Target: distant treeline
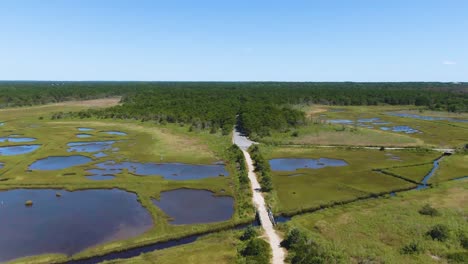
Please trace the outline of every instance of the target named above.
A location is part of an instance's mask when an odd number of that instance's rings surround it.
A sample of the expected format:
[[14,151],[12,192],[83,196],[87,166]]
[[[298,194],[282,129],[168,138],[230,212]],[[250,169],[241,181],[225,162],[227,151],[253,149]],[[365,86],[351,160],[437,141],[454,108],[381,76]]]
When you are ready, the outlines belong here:
[[[99,98],[118,95],[123,96],[123,105],[101,110],[84,111],[76,114],[82,118],[91,117],[114,118],[128,118],[159,122],[181,123],[189,125],[191,130],[202,129],[209,129],[214,132],[220,129],[225,133],[229,132],[236,121],[236,115],[239,116],[240,125],[247,134],[266,135],[272,130],[285,130],[292,126],[299,125],[305,121],[304,113],[294,109],[291,105],[300,104],[352,105],[380,105],[378,104],[424,106],[429,109],[456,112],[468,112],[468,83],[298,83],[270,82],[62,82],[0,82],[0,107],[41,104],[61,101]],[[56,118],[63,117],[59,114]]]

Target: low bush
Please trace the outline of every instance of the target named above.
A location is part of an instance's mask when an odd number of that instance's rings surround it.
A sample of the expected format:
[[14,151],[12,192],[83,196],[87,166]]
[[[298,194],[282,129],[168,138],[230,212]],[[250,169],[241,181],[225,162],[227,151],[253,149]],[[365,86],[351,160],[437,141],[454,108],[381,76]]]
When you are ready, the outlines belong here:
[[450,231],[448,227],[444,225],[440,224],[436,225],[430,230],[426,233],[434,240],[437,240],[442,242],[446,241],[449,237],[450,235]]
[[404,254],[409,254],[409,255],[422,253],[424,250],[421,244],[417,242],[412,242],[406,245],[401,249],[401,253]]
[[435,216],[439,216],[440,214],[437,209],[436,209],[431,206],[432,205],[426,204],[419,210],[419,213],[423,215]]

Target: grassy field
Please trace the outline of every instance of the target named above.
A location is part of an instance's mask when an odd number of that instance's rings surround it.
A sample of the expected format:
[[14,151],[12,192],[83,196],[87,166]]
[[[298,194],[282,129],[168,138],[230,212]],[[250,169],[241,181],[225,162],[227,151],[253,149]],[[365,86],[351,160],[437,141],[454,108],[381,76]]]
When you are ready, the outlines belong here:
[[274,207],[277,213],[288,213],[305,210],[326,204],[353,199],[383,192],[414,187],[415,185],[401,179],[373,171],[375,169],[426,163],[431,161],[438,157],[441,153],[422,151],[385,151],[358,149],[334,148],[277,147],[264,148],[267,159],[278,158],[327,158],[340,159],[345,161],[350,165],[341,167],[327,167],[320,169],[301,169],[294,171],[273,171],[273,182],[275,192],[273,196]]
[[468,154],[458,154],[446,157],[440,162],[440,166],[438,170],[435,174],[429,181],[431,183],[436,183],[463,177],[468,176]]
[[[468,215],[468,179],[457,183],[453,182],[445,183],[436,188],[400,193],[395,197],[391,197],[362,201],[309,214],[294,217],[287,225],[289,228],[296,227],[307,231],[315,243],[319,244],[321,248],[339,252],[344,258],[343,263],[447,263],[448,255],[466,252],[460,244],[462,234],[468,235],[468,227],[465,222]],[[426,233],[438,223],[447,226],[449,230],[449,238],[443,242],[431,239]],[[425,204],[429,204],[439,212],[439,216],[422,215],[418,212]],[[412,243],[417,244],[420,252],[412,254],[402,254],[402,248]]]
[[[262,142],[281,144],[344,145],[365,146],[415,146],[438,147],[455,147],[460,146],[466,143],[468,139],[468,123],[453,122],[445,121],[429,121],[410,118],[404,118],[387,115],[386,112],[402,111],[415,114],[423,115],[447,117],[465,118],[466,114],[454,114],[442,112],[421,112],[417,107],[399,106],[346,106],[332,107],[318,106],[298,107],[307,113],[309,121],[306,126],[297,128],[297,130],[284,132],[282,133],[278,132],[274,133],[269,137],[262,139]],[[364,118],[378,118],[391,124],[380,126],[409,126],[422,132],[422,133],[407,134],[400,132],[383,131],[378,128],[367,128],[350,125],[332,124],[327,124],[325,120],[332,119],[341,119],[356,120]]]
[[421,165],[413,166],[409,166],[397,167],[385,169],[385,171],[398,175],[416,182],[421,182],[426,175],[430,172],[433,167],[432,161],[428,163]]
[[[231,144],[231,137],[205,132],[188,132],[188,127],[183,127],[173,124],[162,126],[130,120],[62,120],[58,121],[50,120],[51,113],[59,111],[74,111],[94,107],[104,107],[117,103],[118,99],[108,99],[108,101],[96,100],[89,102],[75,102],[41,106],[0,110],[0,122],[6,122],[0,128],[0,137],[15,134],[38,139],[32,143],[19,143],[3,142],[0,146],[28,144],[41,144],[40,148],[32,153],[14,156],[0,156],[0,162],[4,164],[4,168],[0,169],[0,190],[23,188],[52,188],[72,190],[117,188],[136,193],[140,202],[148,209],[156,225],[143,235],[123,241],[117,241],[94,247],[77,254],[75,258],[90,256],[131,247],[209,231],[228,228],[237,223],[252,221],[254,210],[242,211],[235,202],[235,212],[232,220],[210,224],[182,225],[175,226],[168,223],[168,217],[152,203],[151,198],[158,198],[162,191],[184,188],[190,188],[211,190],[217,194],[233,196],[237,201],[239,193],[235,191],[237,183],[234,179],[236,174],[235,166],[227,160],[226,150]],[[166,180],[162,177],[156,176],[146,177],[133,175],[125,170],[110,181],[94,181],[86,178],[86,170],[92,168],[96,164],[108,160],[121,161],[126,160],[142,162],[175,162],[195,164],[211,164],[218,161],[224,161],[231,176],[182,181]],[[90,153],[78,153],[89,157],[93,160],[90,164],[54,171],[28,171],[29,165],[36,160],[50,156],[65,156],[72,155],[67,149],[66,143],[76,141],[97,141],[100,140],[120,140],[112,146],[120,149],[116,152],[104,151],[108,156],[100,158],[94,156]],[[48,255],[46,256],[29,258],[20,262],[28,263],[35,262],[49,263],[54,259],[64,259],[63,255]],[[127,136],[110,135],[100,132],[114,130],[125,132]],[[91,138],[76,138],[77,133],[93,134]],[[78,132],[78,127],[94,128],[89,132]]]
[[238,239],[240,231],[227,231],[205,236],[192,243],[162,250],[158,250],[153,252],[144,254],[130,259],[110,261],[102,262],[108,264],[128,264],[132,263],[139,264],[161,263],[168,264],[174,264],[185,263],[189,264],[208,263],[217,263],[222,264],[235,263],[237,254],[237,247],[239,243],[239,239]]

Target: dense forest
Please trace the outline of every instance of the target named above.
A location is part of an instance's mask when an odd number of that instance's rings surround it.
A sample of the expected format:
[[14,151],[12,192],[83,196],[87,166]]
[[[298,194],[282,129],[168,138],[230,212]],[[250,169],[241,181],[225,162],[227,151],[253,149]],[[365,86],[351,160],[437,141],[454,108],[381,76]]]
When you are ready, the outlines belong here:
[[[242,129],[249,135],[266,136],[273,130],[283,130],[302,124],[305,118],[303,112],[294,109],[293,105],[301,104],[350,105],[409,105],[424,106],[429,109],[456,112],[468,112],[468,83],[295,83],[273,82],[59,82],[0,82],[0,107],[22,106],[64,101],[99,98],[113,96],[123,96],[121,105],[101,110],[91,110],[72,114],[84,118],[90,117],[136,119],[161,123],[177,123],[190,125],[190,130],[208,129],[213,132],[220,130],[227,134],[236,122],[236,115]],[[71,114],[58,113],[53,118],[60,118]]]

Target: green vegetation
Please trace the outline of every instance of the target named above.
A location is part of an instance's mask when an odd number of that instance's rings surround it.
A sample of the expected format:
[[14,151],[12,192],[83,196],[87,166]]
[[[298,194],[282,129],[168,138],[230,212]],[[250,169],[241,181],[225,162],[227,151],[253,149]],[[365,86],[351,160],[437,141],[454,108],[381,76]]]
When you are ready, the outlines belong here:
[[238,257],[236,263],[241,264],[266,264],[270,263],[271,255],[271,249],[269,244],[265,240],[258,238],[259,234],[258,229],[252,226],[248,226],[244,231],[240,239],[242,242],[238,248]]
[[253,145],[249,150],[249,152],[253,161],[254,161],[254,165],[256,174],[260,179],[259,183],[260,183],[263,192],[271,192],[273,188],[272,184],[271,173],[271,169],[269,163],[269,161],[265,158],[261,152],[260,147],[257,145]]
[[[230,138],[221,134],[204,131],[189,133],[184,128],[174,124],[162,126],[130,120],[101,120],[91,119],[84,121],[65,119],[58,121],[37,118],[62,109],[77,111],[90,106],[73,102],[68,105],[64,104],[6,109],[0,111],[0,120],[7,121],[0,128],[1,135],[21,134],[25,136],[38,138],[34,143],[41,144],[39,149],[29,154],[14,156],[0,156],[5,168],[0,169],[0,191],[16,188],[49,188],[69,190],[98,189],[108,189],[117,188],[136,193],[140,202],[150,213],[156,225],[143,235],[126,240],[115,241],[90,248],[72,257],[75,259],[84,258],[113,251],[118,251],[137,246],[191,235],[228,229],[237,224],[251,222],[254,218],[254,212],[251,202],[251,194],[246,177],[245,161],[239,157],[239,149],[231,146]],[[181,188],[209,189],[218,195],[228,195],[235,198],[235,210],[233,218],[228,221],[210,224],[180,225],[171,225],[163,211],[153,205],[151,198],[159,198],[160,192]],[[95,164],[108,160],[122,161],[127,160],[142,162],[179,162],[197,164],[211,164],[218,161],[225,161],[230,176],[209,178],[197,180],[173,181],[156,176],[146,177],[136,176],[125,170],[110,181],[94,181],[86,178],[87,170],[93,168]],[[74,141],[95,141],[98,140],[120,140],[113,145],[119,148],[119,152],[103,151],[109,156],[98,158],[89,153],[82,153],[94,160],[89,164],[55,171],[29,171],[28,166],[36,160],[50,156],[67,156],[72,154],[67,151],[67,143]],[[66,257],[62,255],[43,255],[45,256],[31,257],[19,262],[31,263],[45,261],[46,264]],[[77,139],[78,127],[89,127],[95,130],[88,132],[93,137],[85,139]],[[108,135],[100,131],[114,130],[126,132],[126,136]],[[0,146],[25,144],[21,143],[2,142]]]
[[287,234],[285,238],[282,242],[281,246],[286,248],[289,252],[288,259],[291,264],[314,264],[337,263],[345,263],[342,258],[339,252],[333,252],[330,250],[322,248],[320,245],[316,244],[310,236],[304,231],[297,228],[292,228]]
[[[440,156],[440,152],[428,151],[425,147],[461,147],[466,145],[468,124],[448,121],[431,121],[391,116],[386,112],[402,111],[421,114],[428,109],[450,112],[428,112],[427,115],[467,118],[468,108],[467,84],[429,83],[258,83],[104,82],[0,82],[0,108],[13,107],[0,110],[1,136],[17,134],[36,138],[41,147],[32,153],[18,156],[1,156],[0,190],[19,188],[51,188],[71,190],[119,188],[136,194],[157,225],[143,235],[129,239],[98,245],[71,257],[79,259],[196,234],[221,232],[204,236],[194,243],[149,253],[127,260],[117,260],[109,263],[268,263],[271,256],[270,247],[259,235],[257,228],[250,227],[243,231],[224,231],[240,224],[252,221],[254,214],[246,165],[241,149],[231,145],[230,133],[235,124],[252,139],[262,143],[249,148],[262,189],[275,214],[293,215],[299,213],[316,212],[295,217],[285,226],[280,225],[286,235],[283,245],[289,252],[288,260],[293,263],[426,263],[438,258],[452,262],[466,263],[468,246],[466,180],[456,183],[443,183],[450,179],[468,176],[468,155],[462,151],[441,160],[439,169],[430,181],[433,188],[416,192],[399,192],[396,197],[389,198],[389,192],[413,189],[431,169],[433,160]],[[232,220],[213,224],[171,225],[166,214],[151,203],[153,198],[159,198],[161,192],[179,188],[207,189],[218,195],[229,195],[235,198],[235,211]],[[149,162],[177,162],[195,164],[211,164],[223,160],[231,176],[181,181],[166,180],[162,177],[138,177],[125,169],[110,181],[93,181],[86,178],[86,171],[107,160]],[[119,152],[105,151],[106,157],[98,157],[85,153],[93,161],[89,164],[56,171],[31,171],[27,168],[33,161],[50,156],[72,155],[66,150],[68,141],[118,140],[114,145]],[[345,160],[348,166],[315,169],[307,168],[292,171],[272,171],[268,161],[273,158],[327,158]],[[422,133],[407,134],[381,130],[378,125],[371,128],[326,123],[330,119],[356,119],[379,118],[394,125],[413,127]],[[16,263],[49,263],[70,259],[63,255],[48,254],[20,259]],[[92,127],[89,139],[77,139],[78,127]],[[126,132],[126,136],[106,135],[101,131],[114,130]],[[0,146],[20,145],[24,143],[0,142]],[[392,146],[418,148],[392,151]],[[372,145],[375,149],[354,148]],[[90,102],[69,100],[96,99]]]
[[[416,184],[391,176],[373,170],[381,168],[427,163],[438,157],[441,153],[421,150],[398,150],[386,151],[359,149],[333,148],[280,147],[263,148],[265,155],[268,159],[277,158],[328,158],[344,160],[349,165],[340,167],[327,167],[319,169],[299,169],[295,171],[273,171],[272,176],[275,193],[273,205],[276,213],[294,214],[298,212],[315,210],[327,205],[347,202],[362,198],[369,197],[398,190],[414,188]],[[391,158],[395,156],[399,159]]]
[[[274,133],[271,139],[266,139],[275,142],[295,142],[299,144],[356,145],[387,146],[415,146],[438,147],[458,147],[466,144],[467,139],[466,136],[468,127],[468,123],[444,121],[435,121],[393,116],[386,114],[389,112],[396,112],[400,111],[413,113],[416,110],[422,110],[422,108],[405,106],[344,106],[338,107],[316,106],[302,109],[309,114],[307,126],[298,129],[300,136],[296,138],[288,137],[279,133]],[[371,118],[379,118],[382,122],[387,122],[390,124],[375,125],[371,128],[361,127],[353,125],[327,124],[325,120],[341,119],[355,121],[359,119],[368,119]],[[400,132],[384,131],[379,128],[383,126],[389,127],[394,126],[408,126],[422,132],[418,133],[407,134]],[[452,117],[451,113],[438,113],[447,117]],[[317,113],[317,109],[324,110]]]
[[468,155],[465,153],[457,153],[457,154],[445,157],[439,162],[439,169],[435,173],[434,177],[429,180],[430,183],[436,183],[463,177],[468,176]]
[[438,210],[430,205],[431,204],[427,204],[423,206],[418,212],[423,215],[434,216],[439,216],[440,214]]
[[236,246],[241,243],[237,238],[240,231],[225,231],[204,236],[198,239],[194,243],[178,246],[143,254],[137,257],[126,259],[102,262],[105,264],[150,264],[154,263],[175,264],[184,263],[188,264],[211,263],[228,264],[235,263],[238,256],[237,255]]
[[429,162],[426,164],[419,165],[413,166],[399,166],[391,168],[384,169],[385,172],[388,172],[392,174],[397,175],[415,182],[421,182],[426,175],[430,172],[433,166],[433,162]]
[[[238,113],[244,130],[254,138],[267,136],[276,131],[288,132],[291,127],[297,127],[304,123],[304,113],[289,106],[296,105],[324,104],[329,105],[377,105],[381,104],[422,106],[427,108],[455,112],[467,112],[468,98],[465,92],[466,84],[430,83],[274,83],[256,83],[150,82],[131,83],[127,82],[66,82],[62,83],[46,82],[1,82],[0,87],[0,101],[2,106],[16,106],[115,96],[123,96],[122,105],[99,111],[91,110],[72,114],[62,110],[53,115],[54,119],[72,116],[83,118],[97,117],[104,118],[139,119],[143,121],[154,121],[162,124],[167,123],[189,124],[189,130],[206,129],[214,132],[219,128],[227,135],[236,121],[235,117]],[[407,139],[395,138],[396,143],[401,140],[406,144],[414,144]]]
[[[435,188],[419,191],[400,192],[396,197],[391,197],[362,201],[309,214],[294,217],[285,227],[289,234],[296,229],[302,230],[308,241],[312,241],[323,255],[341,256],[335,263],[434,263],[447,261],[457,263],[464,263],[459,259],[466,260],[466,249],[463,244],[466,239],[467,230],[466,219],[468,211],[466,194],[468,190],[467,180],[442,184]],[[428,203],[441,214],[432,217],[418,212]],[[327,261],[310,263],[332,263]]]

